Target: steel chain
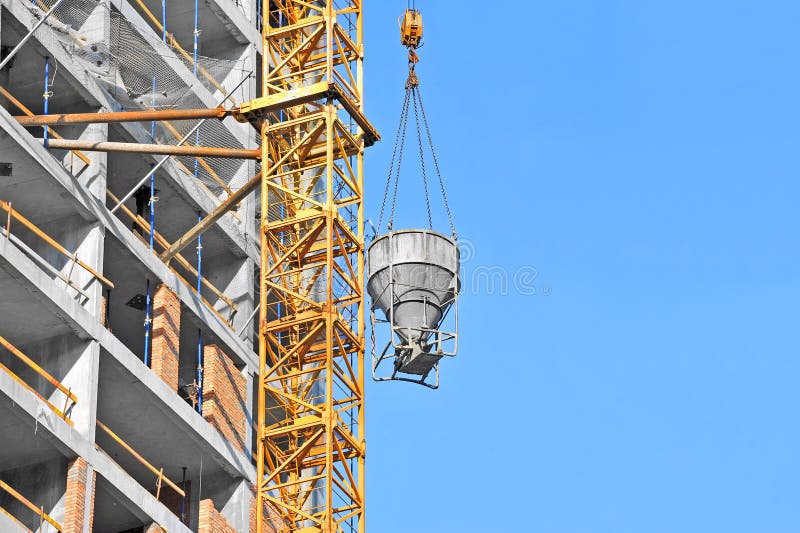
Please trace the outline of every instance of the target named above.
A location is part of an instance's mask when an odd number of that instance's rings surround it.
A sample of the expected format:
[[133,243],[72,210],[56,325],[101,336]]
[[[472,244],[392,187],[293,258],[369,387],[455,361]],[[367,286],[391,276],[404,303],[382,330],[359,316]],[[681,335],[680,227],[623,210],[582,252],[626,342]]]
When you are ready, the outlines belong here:
[[397,165],[395,173],[394,188],[391,208],[390,217],[387,226],[391,232],[394,219],[400,173],[405,143],[405,138],[407,129],[408,113],[408,103],[410,95],[409,88],[406,91],[406,103],[404,108],[403,121]]
[[423,121],[430,147],[433,160],[441,191],[444,204],[450,225],[453,238],[457,238],[457,235],[444,184],[439,165],[437,156],[434,147],[431,133],[422,101],[421,93],[417,90],[419,100],[419,104],[423,119]]
[[427,214],[429,222],[429,227],[432,231],[433,227],[431,208],[427,179],[423,146],[422,141],[422,137],[420,129],[417,99],[417,87],[412,88],[413,105],[417,135],[420,157],[420,162],[426,202]]
[[[407,113],[409,98],[409,93],[407,89],[403,104],[394,143],[391,160],[382,202],[377,229],[378,233],[380,231],[384,214],[389,191],[392,180],[392,174],[394,170],[394,164],[396,159],[398,146],[401,134],[407,117]],[[394,197],[396,197],[397,191],[397,185],[395,185]]]

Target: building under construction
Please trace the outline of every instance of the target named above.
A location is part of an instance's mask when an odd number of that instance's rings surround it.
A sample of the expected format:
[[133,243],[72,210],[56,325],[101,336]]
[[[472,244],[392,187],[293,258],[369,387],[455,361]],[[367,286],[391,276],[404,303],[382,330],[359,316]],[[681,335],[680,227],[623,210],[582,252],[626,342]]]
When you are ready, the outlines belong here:
[[255,528],[255,386],[259,366],[256,323],[259,207],[255,195],[246,198],[167,263],[158,254],[257,173],[257,158],[222,158],[197,154],[172,157],[155,154],[56,149],[57,140],[244,149],[259,147],[258,131],[248,124],[226,119],[125,122],[25,127],[18,118],[31,115],[231,107],[255,98],[261,51],[260,19],[255,0],[170,1],[163,12],[160,0],[62,0],[48,16],[56,0],[2,0],[0,14],[1,59],[9,55],[32,28],[41,23],[0,72],[0,344],[0,531],[248,531]]
[[[398,135],[401,140],[387,233],[364,246],[363,151],[380,137],[363,112],[363,21],[361,0],[0,0],[0,471],[0,531],[123,532],[237,531],[327,533],[365,531],[364,458],[365,293],[369,292],[373,377],[378,380],[405,380],[437,388],[439,359],[456,354],[458,267],[455,232],[435,154],[433,159],[453,236],[434,233],[427,179],[422,165],[429,229],[393,230],[397,182],[409,110],[413,108],[422,159],[422,122],[432,153],[433,145],[414,69],[422,36],[421,14],[410,8],[401,19],[401,43],[409,49],[409,73]],[[390,365],[387,375],[375,374],[383,361]],[[454,316],[454,329],[444,327],[446,316]],[[367,289],[364,283],[366,257],[370,265]]]

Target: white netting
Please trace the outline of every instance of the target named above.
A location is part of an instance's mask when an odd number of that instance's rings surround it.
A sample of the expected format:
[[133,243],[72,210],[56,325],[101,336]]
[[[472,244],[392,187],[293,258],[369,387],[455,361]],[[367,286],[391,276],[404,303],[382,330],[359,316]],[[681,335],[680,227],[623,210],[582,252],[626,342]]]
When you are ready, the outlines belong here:
[[[52,44],[59,43],[72,57],[82,61],[104,89],[125,109],[174,108],[205,108],[209,103],[201,100],[192,89],[195,84],[203,86],[220,99],[250,74],[241,62],[198,56],[196,79],[193,75],[194,65],[192,56],[183,49],[160,42],[153,46],[141,35],[153,29],[136,27],[119,12],[96,0],[65,0],[56,10],[44,26],[49,29],[46,36],[40,32],[36,35]],[[239,185],[231,182],[243,164],[242,160],[207,158],[198,166],[197,176],[213,193],[224,196],[226,187],[235,188]],[[244,147],[224,124],[215,120],[207,120],[200,128],[196,143],[195,135],[184,144],[238,148]],[[176,144],[198,121],[174,121],[170,123],[157,123],[155,141],[164,144]],[[227,101],[235,103],[251,99],[250,84],[246,82]],[[28,7],[37,19],[53,4],[55,0],[38,1]],[[194,157],[176,158],[191,175],[194,170]],[[108,30],[107,35],[99,35],[95,29],[102,18],[106,19]]]

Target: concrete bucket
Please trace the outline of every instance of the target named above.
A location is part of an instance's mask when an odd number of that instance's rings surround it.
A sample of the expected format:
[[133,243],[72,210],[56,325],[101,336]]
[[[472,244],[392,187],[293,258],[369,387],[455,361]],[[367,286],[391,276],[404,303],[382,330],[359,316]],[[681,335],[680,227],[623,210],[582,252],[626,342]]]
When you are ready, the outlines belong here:
[[454,303],[458,289],[459,252],[455,241],[433,231],[418,229],[391,232],[377,237],[368,248],[367,289],[373,301],[373,307],[382,312],[400,341],[395,347],[402,367],[401,371],[424,376],[441,357],[432,344],[438,336],[438,328],[447,309]]

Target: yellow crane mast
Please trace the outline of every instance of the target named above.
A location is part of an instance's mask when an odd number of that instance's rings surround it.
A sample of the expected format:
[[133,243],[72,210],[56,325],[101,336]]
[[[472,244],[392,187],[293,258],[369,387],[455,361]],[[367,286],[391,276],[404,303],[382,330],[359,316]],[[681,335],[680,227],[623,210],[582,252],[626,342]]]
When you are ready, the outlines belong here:
[[378,135],[363,115],[363,17],[361,0],[312,2],[277,0],[263,3],[263,95],[240,111],[261,128],[263,178],[261,184],[261,240],[260,383],[258,401],[258,486],[257,531],[261,532],[267,521],[278,531],[328,532],[365,531],[364,510],[364,263],[363,148],[376,140]]

